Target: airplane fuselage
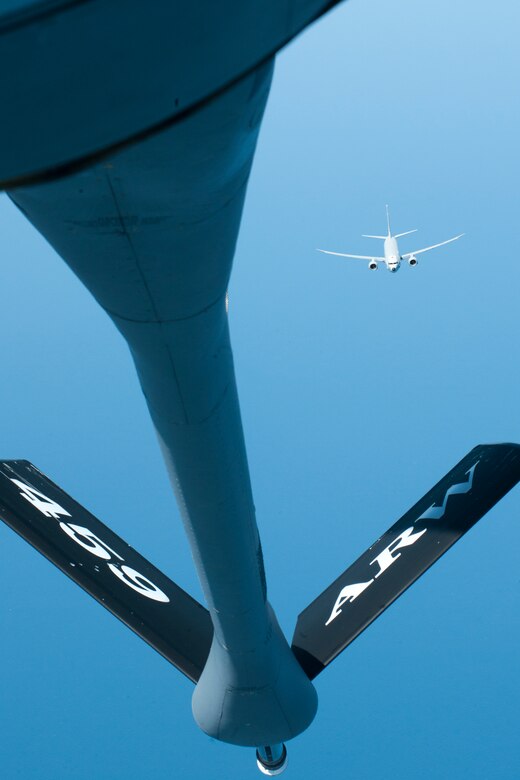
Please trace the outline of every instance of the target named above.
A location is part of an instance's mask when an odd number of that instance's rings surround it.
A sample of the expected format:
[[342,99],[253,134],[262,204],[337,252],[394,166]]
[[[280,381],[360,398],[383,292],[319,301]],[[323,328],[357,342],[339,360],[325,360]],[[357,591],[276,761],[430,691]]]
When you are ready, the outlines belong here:
[[391,236],[387,236],[384,241],[384,252],[385,264],[388,270],[394,273],[399,270],[401,262],[401,258],[398,247],[397,240]]

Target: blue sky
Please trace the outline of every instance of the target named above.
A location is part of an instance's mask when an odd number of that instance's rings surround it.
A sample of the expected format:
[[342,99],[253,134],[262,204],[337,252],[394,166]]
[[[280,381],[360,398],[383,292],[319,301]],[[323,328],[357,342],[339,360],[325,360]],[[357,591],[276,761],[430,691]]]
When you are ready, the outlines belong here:
[[[230,317],[242,410],[271,600],[289,637],[298,613],[477,442],[520,441],[519,396],[520,374],[515,352],[520,274],[517,256],[519,104],[515,85],[520,66],[517,36],[520,11],[511,0],[488,3],[354,0],[339,7],[307,31],[279,56],[250,185],[230,290]],[[515,489],[316,680],[321,707],[310,730],[290,744],[288,778],[357,778],[515,780],[520,774],[518,731],[520,490]],[[258,777],[252,752],[213,742],[197,729],[190,714],[191,684],[6,527],[0,527],[0,561],[2,777],[38,780]],[[201,594],[153,432],[126,347],[110,322],[57,256],[2,195],[0,199],[2,371],[2,458],[28,458],[197,598]],[[365,254],[376,249],[360,234],[384,232],[384,205],[389,202],[394,230],[421,229],[400,244],[404,252],[466,231],[466,237],[394,275],[369,272],[365,264],[317,254],[315,247]]]

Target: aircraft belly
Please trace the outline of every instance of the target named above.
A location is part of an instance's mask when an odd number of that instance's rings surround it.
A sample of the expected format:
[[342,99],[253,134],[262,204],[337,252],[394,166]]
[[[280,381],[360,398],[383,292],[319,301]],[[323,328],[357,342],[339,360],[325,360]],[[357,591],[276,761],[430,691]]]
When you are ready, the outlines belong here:
[[136,0],[91,0],[87,2],[36,2],[15,13],[12,7],[0,10],[0,71],[5,75],[0,84],[0,103],[7,107],[0,125],[0,181],[6,187],[43,176],[97,155],[176,120],[179,116],[229,86],[265,61],[313,20],[333,6],[338,0],[207,0],[156,1],[153,6]]
[[267,604],[262,555],[256,522],[236,387],[225,300],[247,182],[272,71],[270,63],[182,123],[83,172],[48,183],[11,192],[11,197],[58,251],[107,312],[129,344],[177,497],[215,631],[210,657],[194,695],[194,713],[198,723],[214,737],[239,744],[262,745],[267,734],[274,743],[294,736],[308,726],[316,711],[316,693],[294,657]]

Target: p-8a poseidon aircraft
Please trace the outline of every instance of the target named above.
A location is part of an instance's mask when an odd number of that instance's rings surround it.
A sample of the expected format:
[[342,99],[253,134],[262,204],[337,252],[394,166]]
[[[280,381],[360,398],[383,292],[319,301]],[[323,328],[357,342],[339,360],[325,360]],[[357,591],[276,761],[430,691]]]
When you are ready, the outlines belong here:
[[416,266],[418,262],[417,255],[421,254],[457,240],[465,234],[460,234],[442,242],[411,252],[401,255],[398,246],[397,239],[418,231],[416,229],[393,235],[391,234],[388,204],[386,208],[388,232],[386,236],[374,235],[363,235],[363,237],[380,239],[384,241],[384,256],[367,256],[341,253],[320,249],[317,250],[327,254],[356,259],[369,260],[368,267],[372,270],[376,270],[379,263],[384,263],[389,271],[393,273],[398,272],[402,260],[406,260],[410,266]]

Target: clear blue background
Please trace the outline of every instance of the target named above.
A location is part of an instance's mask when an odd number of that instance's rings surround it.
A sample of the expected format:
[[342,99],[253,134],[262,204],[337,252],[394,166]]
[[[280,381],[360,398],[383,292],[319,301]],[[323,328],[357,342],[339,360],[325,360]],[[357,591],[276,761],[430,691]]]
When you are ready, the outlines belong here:
[[[494,2],[354,0],[335,9],[280,54],[250,184],[230,292],[230,314],[243,416],[271,599],[290,637],[297,613],[478,442],[520,441],[518,348],[520,271],[518,257],[519,9],[512,0]],[[518,647],[520,636],[519,598],[520,491],[518,487],[370,628],[317,681],[321,709],[309,731],[290,744],[288,778],[357,778],[512,780],[520,777]],[[213,742],[195,727],[190,711],[191,683],[3,525],[0,529],[1,710],[0,777],[28,780],[160,780],[168,778],[257,778],[253,752]],[[0,199],[1,458],[28,458],[196,597],[202,597],[153,432],[126,347],[114,327],[60,260],[3,195]],[[424,257],[416,269],[403,267],[398,275],[369,272],[365,263],[317,254],[315,247],[365,254],[380,248],[359,234],[385,232],[384,203],[390,203],[394,231],[421,228],[400,244],[403,252],[465,232],[463,240]]]

